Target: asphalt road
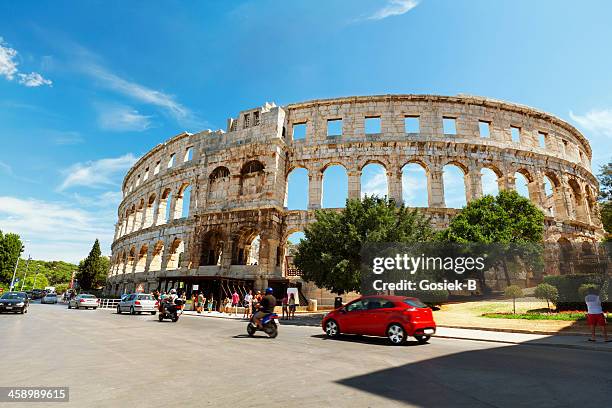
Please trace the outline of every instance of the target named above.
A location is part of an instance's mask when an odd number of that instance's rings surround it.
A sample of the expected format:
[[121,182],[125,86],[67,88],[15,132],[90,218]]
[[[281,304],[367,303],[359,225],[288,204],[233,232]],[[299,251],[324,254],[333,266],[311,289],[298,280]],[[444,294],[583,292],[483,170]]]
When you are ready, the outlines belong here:
[[439,407],[575,407],[579,406],[612,407],[612,353],[526,345],[503,345],[484,342],[434,338],[426,345],[409,344],[403,347],[388,346],[385,340],[351,337],[335,340],[325,339],[318,327],[282,325],[278,339],[248,338],[245,331],[246,323],[234,320],[183,316],[178,323],[159,323],[154,316],[117,315],[109,310],[68,310],[65,305],[32,304],[27,315],[0,315],[0,386],[70,386],[70,403],[4,404],[0,406],[150,407],[154,406],[225,407],[383,407],[406,406]]

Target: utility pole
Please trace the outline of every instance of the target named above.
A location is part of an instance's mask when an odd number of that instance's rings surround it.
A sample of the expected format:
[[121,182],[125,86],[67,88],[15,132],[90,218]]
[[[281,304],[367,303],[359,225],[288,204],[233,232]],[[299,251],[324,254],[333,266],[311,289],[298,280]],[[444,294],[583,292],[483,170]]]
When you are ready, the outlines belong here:
[[12,280],[11,279],[10,291],[13,291],[14,285],[15,277],[19,262],[20,258],[21,252],[23,252],[24,246],[22,245],[21,249],[18,255],[17,261],[14,270]]
[[40,272],[38,269],[37,272],[35,276],[35,278],[32,289],[33,291],[35,288],[38,274],[40,274]]
[[28,270],[29,262],[31,260],[31,256],[29,255],[27,260],[26,262],[26,266],[23,279],[21,286],[21,290],[23,291],[23,289]]

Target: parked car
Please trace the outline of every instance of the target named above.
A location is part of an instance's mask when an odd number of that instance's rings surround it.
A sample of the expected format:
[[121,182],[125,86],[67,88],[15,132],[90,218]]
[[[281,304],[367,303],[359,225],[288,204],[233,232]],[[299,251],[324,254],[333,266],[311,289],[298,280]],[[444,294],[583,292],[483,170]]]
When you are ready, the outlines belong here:
[[3,294],[0,298],[0,313],[7,312],[13,312],[22,314],[27,313],[29,305],[29,300],[27,294],[24,292],[19,292],[12,291]]
[[48,293],[44,290],[40,289],[33,289],[31,298],[35,300],[36,299],[41,299]]
[[84,308],[86,309],[91,308],[95,310],[99,305],[99,299],[95,296],[91,294],[80,294],[68,301],[68,309],[74,308],[79,309]]
[[148,312],[152,315],[156,314],[159,304],[152,295],[148,294],[139,293],[137,294],[130,294],[126,296],[122,296],[121,300],[117,306],[117,313],[120,314],[123,312],[129,312],[133,315],[137,313],[140,314],[143,312]]
[[377,296],[365,296],[355,300],[342,307],[336,309],[325,316],[322,321],[322,327],[328,337],[336,337],[341,334],[352,334],[387,337],[393,346],[405,343],[409,336],[413,336],[421,344],[426,343],[436,331],[436,326],[431,309],[416,298],[397,296],[375,295]]
[[41,304],[57,304],[58,302],[58,298],[56,293],[48,293],[48,294],[44,296],[41,300]]

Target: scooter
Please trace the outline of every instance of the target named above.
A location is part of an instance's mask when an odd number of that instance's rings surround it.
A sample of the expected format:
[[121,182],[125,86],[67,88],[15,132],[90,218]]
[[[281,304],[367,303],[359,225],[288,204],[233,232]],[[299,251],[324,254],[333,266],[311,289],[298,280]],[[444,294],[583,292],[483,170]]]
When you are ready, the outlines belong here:
[[247,332],[249,336],[253,337],[256,331],[260,330],[266,333],[270,338],[274,338],[278,336],[279,316],[275,313],[271,313],[264,316],[261,320],[261,328],[257,326],[254,320],[254,316],[252,316],[248,324],[247,328]]
[[178,322],[180,315],[182,315],[184,303],[181,299],[177,298],[174,302],[174,304],[172,304],[161,302],[159,306],[159,310],[158,319],[160,323],[165,319],[169,319],[173,322]]

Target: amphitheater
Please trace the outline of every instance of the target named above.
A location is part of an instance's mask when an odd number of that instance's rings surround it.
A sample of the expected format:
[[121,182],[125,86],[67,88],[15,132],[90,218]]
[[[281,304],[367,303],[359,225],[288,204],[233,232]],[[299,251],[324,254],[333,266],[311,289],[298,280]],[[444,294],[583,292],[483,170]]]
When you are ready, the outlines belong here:
[[[460,209],[446,207],[443,173],[448,166],[458,167],[463,175],[466,202],[481,197],[483,169],[494,172],[500,190],[515,189],[517,177],[525,180],[530,200],[545,212],[545,241],[561,244],[572,252],[590,254],[603,232],[597,209],[598,183],[591,170],[591,148],[586,138],[570,124],[550,114],[521,105],[476,96],[381,95],[315,100],[280,107],[270,104],[240,112],[237,117],[228,119],[226,131],[203,131],[196,134],[182,133],[155,147],[137,161],[124,177],[122,202],[119,206],[106,293],[117,294],[141,288],[146,291],[179,287],[189,292],[196,288],[220,297],[234,289],[297,286],[302,297],[313,298],[324,304],[330,302],[330,294],[302,281],[287,252],[287,238],[314,221],[315,210],[322,207],[323,179],[329,167],[339,165],[346,170],[348,198],[360,198],[362,189],[361,176],[364,167],[374,164],[385,168],[389,197],[402,203],[403,168],[416,165],[424,170],[428,205],[420,209],[430,215],[434,225],[442,229]],[[307,208],[296,210],[287,208],[289,175],[300,169],[307,172]],[[548,273],[572,273],[572,264],[560,261],[547,265]]]

